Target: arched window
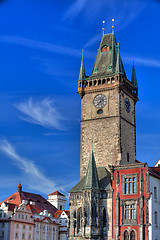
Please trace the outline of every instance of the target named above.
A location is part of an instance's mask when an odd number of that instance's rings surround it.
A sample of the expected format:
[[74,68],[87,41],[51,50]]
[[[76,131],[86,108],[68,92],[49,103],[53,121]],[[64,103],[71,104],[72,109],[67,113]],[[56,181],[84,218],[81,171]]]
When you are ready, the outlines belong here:
[[135,240],[136,239],[135,236],[135,231],[133,229],[130,234],[130,240]]
[[127,229],[124,233],[124,240],[129,240],[129,235]]
[[96,224],[97,212],[97,207],[95,202],[92,206],[92,220],[93,224]]
[[104,207],[103,212],[103,227],[106,227],[106,209]]
[[77,212],[77,232],[78,234],[81,229],[82,227],[82,208],[79,208]]

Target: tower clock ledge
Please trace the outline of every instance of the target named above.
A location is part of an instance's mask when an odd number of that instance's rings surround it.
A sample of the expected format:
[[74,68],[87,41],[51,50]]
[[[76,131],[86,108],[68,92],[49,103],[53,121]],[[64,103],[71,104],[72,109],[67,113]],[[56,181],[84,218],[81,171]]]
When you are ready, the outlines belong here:
[[124,75],[117,74],[116,75],[108,76],[97,78],[93,77],[95,78],[86,77],[86,79],[80,80],[78,80],[78,93],[81,98],[83,98],[84,95],[88,93],[104,91],[113,89],[114,88],[118,88],[121,90],[122,88],[124,92],[125,92],[134,98],[135,102],[139,101],[138,100],[138,87],[133,86],[133,84],[127,79],[122,76]]

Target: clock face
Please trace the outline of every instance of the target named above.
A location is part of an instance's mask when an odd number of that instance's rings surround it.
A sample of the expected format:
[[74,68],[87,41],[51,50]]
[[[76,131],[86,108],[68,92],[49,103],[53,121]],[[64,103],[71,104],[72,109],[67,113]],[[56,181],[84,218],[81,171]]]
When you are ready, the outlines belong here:
[[130,112],[130,102],[128,98],[126,98],[125,101],[125,107],[127,112]]
[[99,94],[96,96],[95,97],[93,101],[94,106],[98,108],[103,108],[106,104],[107,103],[107,99],[105,95],[103,94]]

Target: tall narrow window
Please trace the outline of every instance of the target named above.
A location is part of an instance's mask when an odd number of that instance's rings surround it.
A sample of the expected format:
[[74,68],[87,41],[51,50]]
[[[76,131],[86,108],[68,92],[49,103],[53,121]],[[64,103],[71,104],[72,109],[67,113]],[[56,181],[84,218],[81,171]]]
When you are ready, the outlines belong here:
[[80,229],[81,231],[82,223],[82,208],[80,208],[79,210],[78,208],[77,215],[77,233],[79,233]]
[[129,153],[127,153],[127,162],[129,162]]
[[158,219],[157,212],[155,210],[155,225],[157,228]]
[[127,230],[124,232],[124,240],[129,240],[129,234]]
[[104,207],[103,212],[103,227],[106,227],[106,209]]
[[130,240],[135,240],[136,238],[135,233],[136,232],[132,230],[130,234]]
[[154,187],[154,200],[157,201],[157,187]]

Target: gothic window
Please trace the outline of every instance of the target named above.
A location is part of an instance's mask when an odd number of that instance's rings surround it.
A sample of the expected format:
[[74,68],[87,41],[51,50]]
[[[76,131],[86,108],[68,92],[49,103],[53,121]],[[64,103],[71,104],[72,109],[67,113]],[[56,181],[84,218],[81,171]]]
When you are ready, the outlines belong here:
[[95,202],[92,207],[92,218],[93,224],[96,224],[97,212],[97,207]]
[[127,153],[127,162],[129,162],[129,153]]
[[125,188],[124,193],[127,194],[132,194],[136,193],[136,178],[135,177],[131,177],[129,178],[125,178]]
[[129,240],[129,234],[127,230],[124,232],[124,240]]
[[75,210],[73,214],[74,218],[76,218],[76,212]]
[[132,220],[136,219],[136,209],[135,204],[126,204],[125,207],[124,211],[125,215],[125,219],[128,220],[134,219]]
[[135,232],[133,229],[130,234],[130,240],[135,240],[136,239]]
[[82,227],[82,208],[79,208],[77,212],[77,233],[79,233]]
[[106,227],[106,209],[104,207],[103,212],[103,227]]

